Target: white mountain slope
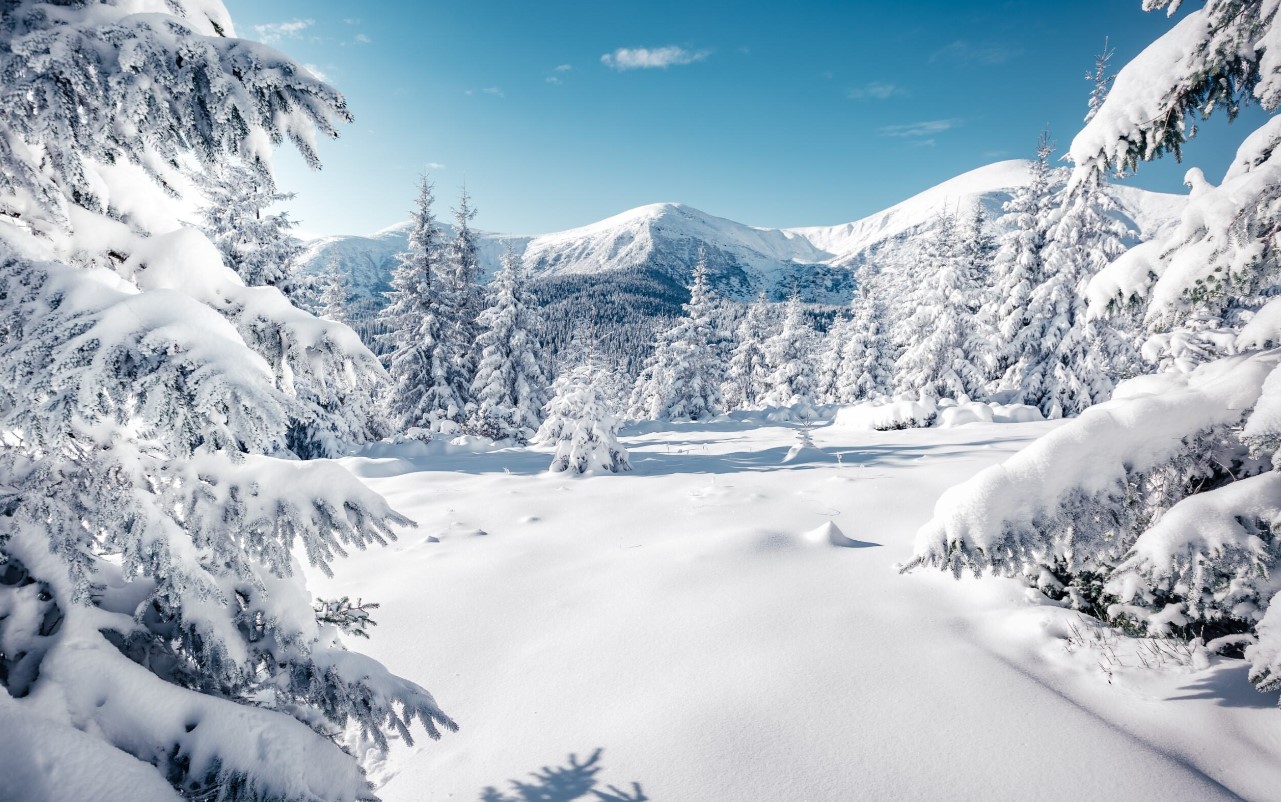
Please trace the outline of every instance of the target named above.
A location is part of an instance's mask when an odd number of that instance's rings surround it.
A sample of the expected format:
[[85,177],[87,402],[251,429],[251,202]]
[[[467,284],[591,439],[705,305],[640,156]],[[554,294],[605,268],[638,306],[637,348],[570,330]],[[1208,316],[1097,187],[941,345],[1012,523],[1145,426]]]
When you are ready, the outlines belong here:
[[[927,231],[942,212],[968,209],[980,202],[994,221],[1014,190],[1029,180],[1029,161],[1010,160],[978,168],[944,182],[883,211],[854,222],[834,226],[779,229],[748,226],[677,203],[649,204],[579,228],[532,237],[486,234],[481,237],[481,260],[487,271],[495,268],[501,251],[509,242],[522,251],[533,274],[546,278],[646,272],[685,285],[701,247],[706,247],[719,290],[732,297],[745,299],[762,290],[779,298],[798,288],[807,301],[844,304],[853,288],[851,268],[875,251],[889,249]],[[336,261],[351,277],[353,288],[360,294],[373,295],[385,289],[396,254],[405,247],[405,224],[398,224],[368,237],[330,237],[310,243],[303,261],[307,272],[320,272]],[[1111,189],[1125,217],[1143,238],[1178,215],[1185,198],[1122,186]]]

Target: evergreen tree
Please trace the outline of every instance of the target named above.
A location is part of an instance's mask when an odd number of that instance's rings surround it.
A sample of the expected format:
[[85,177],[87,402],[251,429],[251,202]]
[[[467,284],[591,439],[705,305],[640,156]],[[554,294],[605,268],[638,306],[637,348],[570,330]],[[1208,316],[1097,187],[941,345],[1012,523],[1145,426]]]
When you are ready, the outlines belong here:
[[822,341],[817,377],[816,398],[819,403],[842,403],[839,392],[840,381],[843,375],[846,347],[853,333],[850,320],[838,315],[833,321]]
[[481,354],[477,344],[481,329],[479,318],[486,306],[485,289],[481,282],[482,272],[477,249],[477,233],[470,226],[477,213],[464,186],[461,192],[458,205],[454,210],[454,235],[446,247],[444,264],[446,276],[443,291],[449,295],[450,301],[447,307],[451,313],[445,331],[450,357],[456,369],[453,373],[454,392],[469,408],[474,407],[471,395],[471,389]]
[[203,230],[222,255],[224,263],[238,273],[247,286],[275,286],[290,295],[293,264],[302,250],[300,242],[291,233],[296,224],[283,212],[268,214],[265,209],[294,198],[293,193],[278,193],[270,174],[238,163],[230,163],[211,170],[203,175],[206,203],[202,211],[204,223]]
[[340,323],[349,324],[350,318],[348,311],[350,292],[346,274],[342,270],[337,264],[333,264],[320,279],[321,291],[319,296],[317,313],[322,317]]
[[907,325],[917,335],[900,357],[896,366],[896,381],[898,392],[921,394],[929,398],[952,397],[981,398],[986,380],[983,358],[987,346],[970,311],[980,290],[972,281],[972,277],[959,243],[954,219],[944,213],[935,232],[927,241],[922,260],[923,274],[929,277],[923,283],[920,303]]
[[495,439],[510,439],[523,444],[532,436],[542,420],[542,410],[548,399],[548,383],[539,341],[541,322],[529,296],[521,257],[509,245],[502,258],[502,265],[491,286],[491,303],[478,320],[482,330],[476,344],[481,357],[471,391],[477,403],[468,427],[480,434]]
[[884,323],[884,311],[874,287],[861,280],[851,307],[852,316],[848,326],[849,336],[844,343],[839,377],[835,389],[836,400],[840,403],[852,403],[865,400],[873,400],[889,394],[894,383],[894,359]]
[[555,450],[549,471],[579,474],[594,472],[618,473],[631,469],[626,450],[617,439],[620,421],[610,410],[598,384],[602,366],[593,354],[586,362],[570,369],[557,378],[553,385],[553,399],[547,404],[545,419],[535,438],[536,443],[555,445]]
[[721,391],[723,371],[716,353],[716,303],[708,282],[708,268],[705,254],[701,254],[694,269],[689,301],[683,305],[683,316],[660,336],[653,355],[638,380],[629,414],[635,417],[656,420],[702,420],[724,412]]
[[768,371],[765,349],[771,317],[770,306],[762,292],[750,307],[736,330],[736,344],[730,357],[723,393],[727,409],[755,409],[761,402],[765,394]]
[[1127,227],[1108,213],[1115,211],[1115,204],[1105,192],[1101,176],[1095,176],[1067,197],[1046,249],[1046,279],[1034,290],[1029,302],[1030,331],[1038,349],[1026,355],[1020,394],[1027,403],[1038,405],[1047,416],[1073,415],[1111,395],[1113,371],[1117,365],[1131,366],[1136,357],[1128,341],[1104,321],[1090,320],[1086,308],[1086,286],[1099,271],[1126,250]]
[[[1006,461],[943,495],[932,522],[921,530],[914,564],[1027,578],[1050,595],[1132,631],[1199,640],[1209,650],[1244,646],[1251,681],[1263,692],[1281,689],[1281,595],[1277,591],[1277,500],[1281,492],[1281,385],[1276,347],[1281,340],[1277,230],[1281,227],[1280,73],[1274,68],[1281,29],[1277,3],[1207,0],[1127,65],[1072,145],[1069,202],[1100,187],[1102,177],[1169,153],[1177,155],[1194,129],[1187,122],[1222,112],[1233,118],[1244,103],[1256,101],[1270,117],[1244,139],[1219,185],[1210,184],[1198,170],[1189,171],[1190,193],[1178,223],[1114,259],[1086,287],[1091,313],[1143,305],[1158,348],[1181,342],[1179,349],[1205,348],[1199,363],[1142,378]],[[1146,0],[1147,10],[1174,9],[1178,0]]]
[[807,321],[798,294],[793,293],[787,304],[781,329],[764,344],[767,371],[765,396],[760,400],[767,406],[782,407],[800,406],[803,413],[815,403],[818,382],[814,364],[816,334]]
[[1040,348],[1029,312],[1033,290],[1046,280],[1045,252],[1054,217],[1056,204],[1049,158],[1053,151],[1046,132],[1042,134],[1029,183],[1020,187],[1005,205],[1001,225],[1008,232],[1003,235],[993,261],[991,287],[983,319],[985,325],[995,331],[995,340],[999,345],[993,357],[992,373],[997,377],[1001,389],[1014,392],[1016,401],[1022,402],[1028,386],[1026,374],[1040,359]]
[[[289,421],[304,419],[330,432],[350,428],[345,415],[382,380],[377,362],[348,329],[297,310],[275,289],[245,285],[205,234],[179,223],[177,166],[214,172],[243,159],[266,171],[264,143],[293,141],[313,164],[312,140],[349,118],[342,96],[273,49],[239,39],[218,0],[49,3],[10,0],[0,13],[0,68],[7,98],[0,116],[0,430],[11,433],[0,439],[0,646],[6,727],[51,734],[68,748],[43,754],[37,741],[11,737],[0,755],[0,777],[23,777],[40,765],[52,798],[176,798],[292,801],[369,799],[374,792],[355,758],[335,743],[349,724],[385,749],[389,732],[405,738],[416,720],[433,736],[453,725],[426,691],[342,644],[337,628],[319,624],[299,575],[303,558],[322,571],[343,551],[387,541],[406,520],[346,470],[329,462],[300,462],[284,452]],[[118,184],[121,170],[153,180]]]
[[402,431],[416,430],[451,433],[458,431],[464,415],[464,402],[457,390],[466,378],[450,336],[456,308],[448,274],[443,264],[441,233],[432,211],[434,198],[430,181],[424,176],[421,181],[408,239],[408,251],[402,255],[393,275],[390,302],[381,313],[388,333],[382,336],[386,347],[385,359],[392,381],[392,388],[386,402],[389,419]]

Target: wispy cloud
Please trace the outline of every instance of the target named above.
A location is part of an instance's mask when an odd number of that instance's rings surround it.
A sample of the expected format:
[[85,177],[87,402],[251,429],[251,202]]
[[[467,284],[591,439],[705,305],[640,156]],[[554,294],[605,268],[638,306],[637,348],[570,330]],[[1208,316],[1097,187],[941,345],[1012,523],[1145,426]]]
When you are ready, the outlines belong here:
[[976,63],[990,66],[1003,64],[1021,55],[1022,48],[993,43],[972,43],[966,40],[955,40],[931,54],[929,59],[931,63],[943,60]]
[[354,38],[354,41],[359,44],[368,44],[372,42],[371,38],[367,35],[363,33],[357,33]]
[[879,135],[885,137],[915,139],[924,139],[947,131],[959,126],[963,122],[958,118],[949,118],[911,123],[884,126],[878,129]]
[[273,44],[288,38],[300,38],[303,31],[315,24],[314,19],[296,19],[291,21],[254,25],[254,31],[260,41],[269,44]]
[[429,162],[424,165],[424,169],[428,171],[438,171],[446,169],[446,165],[441,163],[435,162]]
[[480,92],[501,98],[505,97],[504,91],[499,87],[484,87]]
[[545,77],[545,81],[546,83],[555,85],[559,85],[563,84],[562,79],[554,75]]
[[554,71],[561,73],[568,72],[572,70],[572,65],[568,64],[560,64],[554,68]]
[[847,98],[855,100],[883,100],[908,94],[906,90],[895,84],[887,82],[870,82],[862,86],[849,89],[847,93]]
[[605,66],[615,70],[622,71],[637,69],[665,69],[672,66],[686,65],[705,60],[711,55],[710,51],[691,51],[681,47],[672,45],[658,48],[621,48],[601,56],[600,60]]

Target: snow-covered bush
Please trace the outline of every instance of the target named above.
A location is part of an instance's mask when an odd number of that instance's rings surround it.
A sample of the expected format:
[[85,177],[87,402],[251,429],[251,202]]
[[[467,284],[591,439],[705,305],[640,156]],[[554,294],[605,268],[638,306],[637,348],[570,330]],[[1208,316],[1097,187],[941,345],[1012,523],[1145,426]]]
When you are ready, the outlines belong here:
[[[1281,339],[1275,233],[1281,223],[1281,123],[1275,115],[1244,140],[1221,185],[1213,186],[1195,169],[1188,174],[1191,193],[1180,224],[1118,258],[1091,281],[1088,290],[1093,314],[1141,304],[1157,345],[1178,343],[1182,354],[1165,361],[1170,372],[1129,380],[1118,387],[1111,401],[1088,410],[1023,452],[945,494],[919,538],[914,564],[1023,576],[1089,612],[1160,634],[1257,633],[1258,643],[1247,650],[1257,687],[1281,687],[1281,639],[1275,595],[1278,452],[1281,441],[1281,354],[1273,348]],[[1254,101],[1271,113],[1281,104],[1281,32],[1277,3],[1212,0],[1186,16],[1120,71],[1109,94],[1070,148],[1075,170],[1069,192],[1083,192],[1103,170],[1136,168],[1140,161],[1178,150],[1188,135],[1188,118]],[[1148,0],[1149,9],[1171,7],[1169,0]]]
[[1044,419],[1036,407],[1024,405],[921,397],[914,399],[905,396],[839,407],[834,416],[833,425],[842,428],[883,431],[930,427],[947,428],[973,423],[1017,423],[1039,421]]
[[359,439],[371,432],[370,400],[385,375],[349,328],[298,311],[273,287],[247,287],[203,233],[180,225],[169,193],[189,184],[183,174],[241,162],[265,173],[271,145],[289,137],[314,162],[313,135],[348,117],[341,96],[270,47],[238,39],[217,0],[138,0],[56,4],[18,1],[0,12],[0,213],[0,516],[0,716],[38,743],[63,742],[37,757],[34,748],[0,749],[0,796],[29,793],[7,784],[34,776],[26,760],[50,761],[32,795],[84,799],[81,778],[104,773],[103,794],[121,777],[137,778],[133,792],[117,797],[259,800],[366,799],[372,791],[357,762],[335,742],[350,727],[385,748],[389,732],[407,737],[415,720],[432,736],[453,725],[425,690],[342,645],[335,627],[319,625],[299,576],[301,555],[322,569],[348,549],[386,542],[406,520],[346,471],[331,463],[298,461],[285,449],[296,427],[310,428],[312,439]]
[[596,382],[600,369],[593,359],[559,376],[553,385],[553,397],[546,407],[546,417],[532,442],[554,446],[555,450],[549,471],[579,474],[598,472],[616,473],[631,470],[626,450],[617,439],[620,421],[609,409]]

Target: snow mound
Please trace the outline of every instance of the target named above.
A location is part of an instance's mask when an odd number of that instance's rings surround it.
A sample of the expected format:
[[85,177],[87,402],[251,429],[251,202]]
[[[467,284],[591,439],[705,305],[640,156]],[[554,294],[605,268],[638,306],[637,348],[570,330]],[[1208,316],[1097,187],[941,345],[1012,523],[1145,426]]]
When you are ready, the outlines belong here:
[[828,521],[815,529],[808,531],[803,536],[804,540],[811,543],[819,544],[826,543],[832,546],[846,548],[865,548],[876,544],[869,543],[852,539],[846,536],[843,532],[834,522]]
[[1036,407],[1019,404],[989,403],[947,399],[912,399],[900,397],[889,401],[867,402],[838,408],[832,425],[839,428],[884,431],[917,428],[950,428],[973,423],[1020,423],[1041,421],[1045,418]]

